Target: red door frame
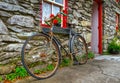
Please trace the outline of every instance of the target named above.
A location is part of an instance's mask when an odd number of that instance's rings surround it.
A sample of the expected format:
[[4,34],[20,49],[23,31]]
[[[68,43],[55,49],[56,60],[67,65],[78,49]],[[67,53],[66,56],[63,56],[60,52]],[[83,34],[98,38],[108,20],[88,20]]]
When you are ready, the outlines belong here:
[[100,0],[93,0],[98,3],[98,31],[99,29],[98,33],[99,37],[98,35],[99,40],[98,44],[99,54],[102,54],[102,50],[103,52],[102,47],[102,34],[103,36],[102,31],[103,27],[102,26],[103,22],[102,24],[102,1]]
[[119,27],[118,29],[119,19],[119,14],[116,13],[116,31],[118,31]]

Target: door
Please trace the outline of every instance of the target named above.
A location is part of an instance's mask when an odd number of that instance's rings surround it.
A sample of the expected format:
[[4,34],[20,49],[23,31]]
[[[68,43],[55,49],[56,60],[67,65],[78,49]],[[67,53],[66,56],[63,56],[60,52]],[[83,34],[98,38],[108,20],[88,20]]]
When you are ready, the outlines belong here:
[[93,7],[92,18],[92,26],[91,27],[92,31],[92,35],[91,44],[91,48],[94,53],[98,53],[98,40],[99,42],[98,33],[98,21],[99,23],[98,18],[98,3],[94,1],[93,3]]
[[91,44],[91,48],[94,53],[97,53],[102,54],[103,49],[102,48],[102,34],[103,36],[102,31],[102,4],[101,0],[94,0],[93,5],[92,21],[92,27],[91,25],[92,31],[92,35]]

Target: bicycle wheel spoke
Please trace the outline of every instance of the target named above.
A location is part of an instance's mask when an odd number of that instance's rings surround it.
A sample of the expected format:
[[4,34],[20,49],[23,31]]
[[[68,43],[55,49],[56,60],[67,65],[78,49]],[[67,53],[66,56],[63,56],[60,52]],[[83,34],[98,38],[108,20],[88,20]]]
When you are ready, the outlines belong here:
[[[59,50],[55,42],[54,41],[50,41],[50,38],[42,34],[43,35],[35,35],[29,38],[26,42],[24,46],[23,51],[24,53],[22,54],[23,58],[22,56],[23,61],[22,59],[25,68],[26,68],[29,74],[38,79],[44,79],[49,77],[53,75],[56,71],[58,67],[60,61],[59,60],[59,52],[58,52]],[[27,47],[28,45],[29,47],[29,48]]]
[[76,35],[75,37],[74,35],[73,44],[71,45],[72,47],[71,48],[72,50],[71,51],[73,55],[73,57],[74,55],[76,59],[75,60],[79,61],[80,64],[83,64],[87,62],[87,47],[85,41],[80,35]]

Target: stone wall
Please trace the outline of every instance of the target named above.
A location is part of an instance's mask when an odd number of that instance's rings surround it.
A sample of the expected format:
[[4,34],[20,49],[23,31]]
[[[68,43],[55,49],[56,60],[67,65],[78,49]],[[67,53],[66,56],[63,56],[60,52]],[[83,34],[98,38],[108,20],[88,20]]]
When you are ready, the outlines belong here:
[[91,43],[91,23],[92,9],[93,0],[69,0],[68,9],[69,17],[68,18],[68,22],[73,25],[70,26],[76,29],[75,30],[81,33],[82,33],[82,34],[86,40],[88,44],[90,41]]
[[[40,0],[0,0],[0,64],[6,64],[15,62],[15,64],[19,64],[20,63],[20,59],[19,61],[21,55],[20,52],[24,42],[26,38],[36,32],[40,29],[39,22],[41,17],[39,15],[39,8]],[[75,31],[80,32],[85,38],[87,42],[87,43],[91,42],[91,26],[92,8],[93,0],[69,0],[68,5],[68,15],[69,13],[68,22],[72,28],[73,27]],[[114,36],[115,30],[115,18],[116,12],[119,13],[120,13],[118,6],[113,0],[104,0],[103,5],[103,27],[103,48],[104,50],[108,48],[107,47],[108,44]],[[6,66],[6,69],[10,69],[8,67],[12,68],[10,67],[9,64],[7,68]],[[64,41],[64,37],[60,37],[62,38],[62,41]],[[0,70],[5,68],[3,68],[1,68],[0,66]]]
[[120,9],[119,4],[117,4],[115,0],[104,0],[103,3],[103,51],[107,49],[108,45],[113,38],[116,32],[116,27],[115,29],[116,25],[116,13],[120,14]]
[[[35,32],[37,32],[39,28],[40,30],[39,22],[41,17],[39,15],[39,8],[40,0],[0,0],[0,65],[4,65],[11,63],[14,63],[14,65],[7,65],[6,67],[2,66],[2,67],[0,66],[0,74],[6,74],[11,72],[15,67],[15,66],[20,64],[21,63],[20,61],[21,57],[20,59],[21,54],[20,54],[22,46],[25,41],[26,38],[31,35]],[[87,38],[89,36],[85,36],[86,33],[91,33],[90,24],[91,26],[91,13],[92,9],[91,4],[92,6],[92,0],[69,0],[69,6],[68,8],[70,16],[68,19],[68,23],[71,24],[71,27],[74,27],[75,30],[79,32],[83,32],[84,29],[84,37],[90,41],[91,37]],[[67,37],[65,38],[60,36],[60,39],[61,37],[63,42]],[[87,4],[84,4],[85,3]]]
[[[16,60],[20,55],[21,48],[27,36],[32,34],[32,33],[37,31],[40,28],[39,23],[40,18],[39,13],[39,0],[1,0],[0,3],[0,64],[6,64],[11,62],[12,61]],[[90,0],[89,1],[83,0],[69,0],[69,12],[70,16],[68,22],[73,25],[71,26],[76,28],[75,30],[83,32],[82,30],[87,29],[88,32],[90,32],[90,23],[92,7],[91,8],[92,1]],[[72,5],[75,4],[74,6]],[[85,3],[87,4],[84,4]]]
[[0,64],[6,64],[11,62],[14,61],[20,57],[20,54],[21,48],[25,39],[24,39],[26,35],[30,35],[31,34],[37,30],[36,28],[39,28],[39,0],[1,0],[0,3]]

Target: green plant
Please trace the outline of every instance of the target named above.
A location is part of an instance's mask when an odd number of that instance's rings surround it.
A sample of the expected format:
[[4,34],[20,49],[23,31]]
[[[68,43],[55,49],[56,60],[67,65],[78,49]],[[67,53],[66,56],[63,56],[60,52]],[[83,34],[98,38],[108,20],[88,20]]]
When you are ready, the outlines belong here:
[[39,74],[43,72],[40,70],[35,70],[34,72],[35,74]]
[[0,76],[0,83],[3,79],[2,76]]
[[72,61],[68,58],[63,58],[63,59],[60,65],[62,67],[69,66],[71,62]]
[[[59,23],[61,23],[61,15],[59,14],[57,14],[56,19],[53,20],[53,24],[55,25]],[[55,17],[54,14],[51,14],[50,17],[51,18]]]
[[54,65],[53,64],[49,64],[46,69],[49,71],[53,70],[54,69]]
[[34,62],[29,65],[30,69],[32,67],[34,67],[38,65],[43,65],[44,63],[45,62],[41,62],[37,61],[38,62]]
[[38,74],[43,73],[47,71],[52,71],[54,69],[54,65],[52,64],[47,65],[45,68],[43,68],[38,70],[37,68],[34,72],[34,73]]
[[111,42],[110,44],[109,42],[108,48],[109,49],[107,49],[109,53],[114,54],[118,54],[120,51],[120,41],[116,36]]
[[19,78],[23,78],[27,76],[28,76],[28,74],[24,67],[16,67],[15,71],[14,72],[7,75],[6,74],[6,79],[9,80],[13,80]]
[[28,76],[28,74],[24,67],[17,67],[15,71],[15,73],[16,73],[18,77],[23,77],[21,78]]
[[[50,72],[53,73],[53,70],[56,71],[54,70],[55,68],[56,63],[54,63],[50,64],[52,63],[45,65],[41,67],[38,69],[37,68],[33,71],[35,74],[40,76],[41,75],[49,74],[50,76]],[[60,64],[61,67],[68,66],[70,63],[70,59],[66,58],[65,57],[62,61],[61,66]]]
[[91,51],[89,51],[88,54],[88,59],[94,58],[95,56],[93,52]]
[[108,55],[111,54],[107,51],[103,51],[102,55],[103,54],[104,55]]
[[17,78],[17,75],[15,73],[11,73],[7,75],[6,78],[8,80],[13,80]]

